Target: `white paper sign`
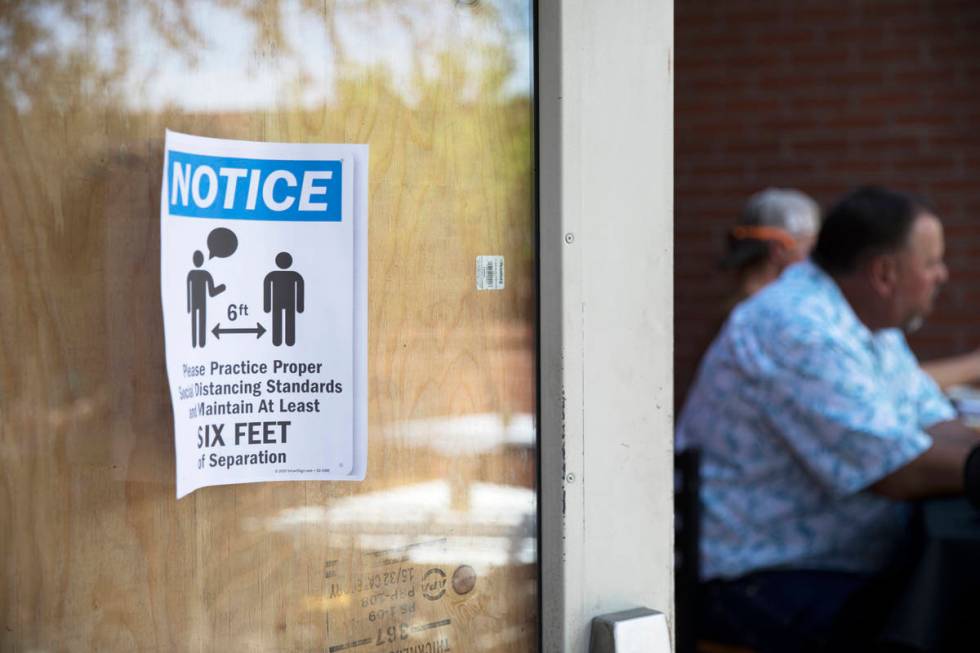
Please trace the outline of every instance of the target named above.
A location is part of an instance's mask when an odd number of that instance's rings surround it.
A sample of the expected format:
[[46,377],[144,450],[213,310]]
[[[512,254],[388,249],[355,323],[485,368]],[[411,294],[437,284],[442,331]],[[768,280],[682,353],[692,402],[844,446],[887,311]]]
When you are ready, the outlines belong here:
[[198,137],[167,131],[161,201],[161,281],[167,363],[175,426],[177,498],[204,486],[237,483],[296,480],[363,480],[367,455],[366,314],[367,297],[367,146],[246,142]]

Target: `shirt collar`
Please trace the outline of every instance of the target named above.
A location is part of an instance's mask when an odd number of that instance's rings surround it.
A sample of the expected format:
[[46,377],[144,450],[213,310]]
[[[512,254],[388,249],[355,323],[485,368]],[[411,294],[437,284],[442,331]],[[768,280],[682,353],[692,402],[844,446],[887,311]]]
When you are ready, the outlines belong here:
[[807,259],[793,266],[831,300],[834,307],[836,320],[842,330],[846,331],[861,342],[872,347],[876,346],[877,339],[874,334],[858,317],[835,280],[818,265],[811,260]]

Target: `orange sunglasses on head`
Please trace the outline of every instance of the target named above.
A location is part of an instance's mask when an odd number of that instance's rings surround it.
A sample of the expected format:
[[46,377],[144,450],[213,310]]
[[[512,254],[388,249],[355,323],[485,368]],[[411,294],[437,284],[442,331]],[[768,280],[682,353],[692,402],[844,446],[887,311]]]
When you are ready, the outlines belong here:
[[796,240],[786,231],[778,227],[758,226],[737,226],[732,229],[732,236],[739,240],[749,239],[778,242],[790,249],[797,246]]

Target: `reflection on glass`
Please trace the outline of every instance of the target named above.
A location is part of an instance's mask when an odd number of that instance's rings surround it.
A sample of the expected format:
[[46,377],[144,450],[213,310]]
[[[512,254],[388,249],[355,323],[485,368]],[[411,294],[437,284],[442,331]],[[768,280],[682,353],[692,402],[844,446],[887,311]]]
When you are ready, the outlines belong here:
[[[530,2],[514,0],[271,1],[217,0],[213,2],[13,0],[0,5],[0,252],[5,263],[0,279],[0,318],[0,556],[7,566],[0,587],[0,648],[15,650],[303,650],[398,651],[403,650],[528,651],[536,647],[537,603],[533,259]],[[364,483],[277,483],[209,488],[175,502],[172,431],[163,357],[159,294],[159,192],[164,128],[200,135],[255,140],[370,144],[369,332],[370,466]],[[476,292],[474,262],[482,254],[506,258],[506,289]]]

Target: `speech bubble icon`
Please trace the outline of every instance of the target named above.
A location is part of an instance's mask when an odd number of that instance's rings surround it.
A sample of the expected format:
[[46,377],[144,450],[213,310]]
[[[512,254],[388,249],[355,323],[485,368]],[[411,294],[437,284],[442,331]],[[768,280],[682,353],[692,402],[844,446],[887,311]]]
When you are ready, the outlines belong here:
[[215,228],[208,234],[207,243],[209,251],[209,259],[216,257],[226,258],[234,254],[237,249],[238,243],[237,236],[230,229],[224,228]]

